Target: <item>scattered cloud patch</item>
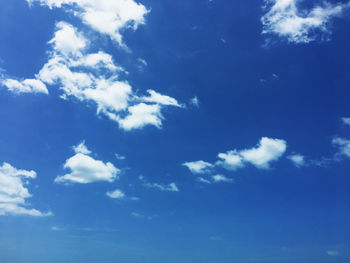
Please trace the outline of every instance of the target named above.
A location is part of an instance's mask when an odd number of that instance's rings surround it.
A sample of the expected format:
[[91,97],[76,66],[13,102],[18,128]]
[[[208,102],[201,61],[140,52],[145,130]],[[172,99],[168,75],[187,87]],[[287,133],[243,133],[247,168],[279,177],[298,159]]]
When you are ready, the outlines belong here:
[[286,157],[291,161],[292,161],[295,166],[299,168],[306,165],[305,158],[303,155],[299,154],[293,154]]
[[34,2],[38,2],[42,5],[48,6],[50,9],[57,8],[61,8],[81,19],[83,23],[87,25],[99,33],[108,35],[113,40],[117,42],[121,46],[125,46],[121,33],[121,31],[129,28],[136,30],[139,25],[145,24],[145,15],[149,12],[145,6],[132,0],[123,0],[119,1],[105,0],[26,0],[31,6]]
[[106,195],[111,198],[114,199],[124,199],[126,196],[121,190],[117,189],[113,191],[110,191],[106,192]]
[[331,33],[329,26],[333,18],[342,15],[343,11],[350,5],[340,3],[334,4],[324,1],[322,5],[316,6],[309,10],[302,10],[299,6],[300,0],[265,0],[265,5],[264,9],[268,9],[267,13],[260,19],[263,25],[263,34],[274,34],[286,39],[291,43],[307,43],[319,39],[323,40],[328,39]]
[[232,183],[233,181],[234,180],[223,175],[218,174],[213,176],[212,177],[213,181],[216,183],[224,182],[228,183]]
[[126,157],[117,153],[115,153],[115,157],[119,160],[125,160],[126,158]]
[[350,127],[350,118],[344,118],[346,117],[342,118],[342,120],[345,125],[349,125]]
[[237,151],[239,150],[233,150],[226,153],[219,153],[218,156],[221,160],[219,160],[216,164],[226,169],[230,170],[234,170],[241,167],[245,166],[245,163],[250,163],[260,169],[268,169],[271,162],[276,161],[285,153],[287,145],[285,141],[280,139],[274,139],[266,137],[263,137],[255,148],[248,149]]
[[[70,173],[64,174],[66,175],[56,177],[55,180],[56,183],[79,183],[84,184],[96,182],[101,181],[111,182],[115,181],[118,177],[120,170],[113,165],[113,164],[109,162],[105,163],[103,161],[97,160],[89,156],[90,152],[88,153],[76,152],[76,154],[65,161],[64,168],[70,170]],[[79,148],[79,144],[78,146],[73,149]]]
[[207,184],[211,184],[211,181],[208,180],[202,177],[198,177],[197,180],[199,182]]
[[192,173],[197,174],[206,174],[211,172],[214,165],[210,163],[200,160],[199,161],[187,162],[183,163],[182,165],[188,168]]
[[37,176],[36,172],[31,170],[31,171],[16,169],[16,168],[7,163],[3,163],[0,167],[0,215],[12,215],[16,216],[25,215],[37,217],[50,216],[53,214],[49,212],[44,213],[38,210],[28,208],[28,203],[27,205],[26,200],[32,196],[26,186],[26,185],[30,183],[26,180],[35,179]]
[[14,94],[29,93],[40,93],[47,94],[49,93],[47,88],[45,84],[41,81],[37,79],[29,79],[21,80],[21,81],[14,79],[10,78],[6,78],[4,79],[0,79],[0,84],[4,86],[11,92],[16,93]]
[[82,141],[81,143],[76,146],[73,146],[72,149],[73,149],[75,153],[80,153],[85,154],[87,155],[91,153],[90,149],[89,151],[85,144],[85,141]]
[[52,226],[51,229],[53,231],[61,231],[64,229],[58,226]]
[[198,100],[197,96],[194,97],[190,99],[190,104],[198,108],[199,108],[199,98]]
[[338,137],[337,137],[333,139],[332,142],[333,145],[338,148],[337,156],[341,156],[350,157],[350,140]]
[[328,256],[332,256],[335,257],[340,255],[340,252],[336,250],[330,250],[326,251],[326,252]]
[[169,184],[151,183],[146,180],[144,176],[139,176],[139,180],[143,182],[144,186],[148,188],[152,188],[157,189],[164,192],[179,192],[179,188],[177,186],[174,182],[169,183]]
[[[111,55],[100,51],[96,53],[88,53],[89,46],[89,42],[84,35],[71,25],[65,22],[59,22],[56,26],[56,30],[53,37],[49,42],[52,49],[49,53],[49,58],[47,62],[35,77],[35,79],[28,79],[21,82],[13,79],[5,79],[0,82],[10,90],[17,93],[26,92],[37,92],[48,93],[45,85],[58,86],[63,93],[60,98],[67,99],[75,99],[82,102],[95,104],[97,108],[97,114],[106,116],[109,119],[118,123],[119,127],[127,131],[134,129],[140,129],[148,125],[152,125],[161,128],[164,118],[161,111],[164,107],[183,107],[173,98],[159,93],[150,89],[147,91],[150,96],[140,96],[134,92],[127,80],[121,80],[121,75],[125,74],[126,70],[115,64]],[[60,3],[60,4],[71,3],[71,1]]]

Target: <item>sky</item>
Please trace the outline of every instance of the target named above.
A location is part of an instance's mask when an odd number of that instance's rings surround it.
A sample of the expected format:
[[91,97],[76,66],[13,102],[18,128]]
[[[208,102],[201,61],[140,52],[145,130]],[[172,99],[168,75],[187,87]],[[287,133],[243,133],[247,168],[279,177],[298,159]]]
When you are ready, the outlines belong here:
[[349,106],[350,60],[350,2],[346,0],[270,0],[248,1],[200,0],[185,1],[174,0],[8,0],[0,3],[0,263],[87,263],[110,262],[135,263],[333,263],[348,263],[350,259],[350,110]]

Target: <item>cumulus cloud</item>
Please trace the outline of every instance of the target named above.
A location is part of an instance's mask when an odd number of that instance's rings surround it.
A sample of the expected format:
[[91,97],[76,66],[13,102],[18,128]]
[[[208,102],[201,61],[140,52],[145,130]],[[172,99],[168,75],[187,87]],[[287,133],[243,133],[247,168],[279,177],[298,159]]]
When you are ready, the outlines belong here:
[[234,170],[238,168],[243,167],[246,163],[250,163],[258,168],[262,169],[266,169],[270,167],[270,163],[277,160],[285,153],[287,145],[284,140],[268,138],[269,137],[263,137],[260,141],[256,147],[250,149],[240,150],[241,151],[235,150],[229,151],[226,153],[219,153],[218,156],[221,160],[219,160],[216,164],[225,168],[229,170]]
[[292,161],[295,166],[299,168],[306,165],[305,158],[303,155],[299,154],[293,154],[286,157],[291,161]]
[[47,94],[49,93],[47,88],[45,84],[41,81],[37,79],[32,79],[18,80],[10,78],[3,78],[5,79],[0,79],[0,83],[4,86],[11,92],[16,93],[14,94],[27,93],[40,93]]
[[213,181],[216,183],[224,182],[228,183],[233,182],[233,179],[232,179],[220,174],[219,174],[212,176]]
[[29,179],[35,179],[37,175],[35,171],[30,171],[17,169],[9,164],[4,162],[0,169],[0,215],[26,215],[38,217],[49,216],[53,213],[49,212],[44,213],[38,210],[28,208],[28,203],[27,205],[26,200],[32,196],[29,192],[28,188],[26,188]]
[[117,0],[119,1],[111,0],[27,0],[28,4],[33,4],[34,2],[38,2],[42,5],[47,5],[50,9],[55,8],[62,8],[72,14],[80,18],[82,22],[98,32],[109,36],[112,40],[116,41],[119,45],[124,46],[121,31],[127,28],[131,28],[135,30],[141,25],[145,23],[145,17],[148,12],[147,8],[143,5],[132,0]]
[[114,199],[124,199],[126,196],[121,190],[117,189],[113,191],[110,191],[106,192],[106,195],[111,198]]
[[76,146],[73,146],[72,149],[73,149],[75,153],[90,154],[91,152],[87,147],[85,144],[85,141],[82,141],[81,143]]
[[279,159],[283,155],[286,150],[286,143],[284,140],[267,138],[268,137],[263,137],[255,148],[240,151],[240,155],[243,157],[244,161],[248,162],[252,164],[258,168],[269,168],[270,163]]
[[215,166],[213,164],[200,160],[199,161],[187,162],[183,163],[182,165],[187,167],[192,173],[197,174],[204,174],[209,173],[213,170],[211,169]]
[[324,1],[322,5],[316,6],[309,10],[304,10],[299,7],[302,0],[265,0],[266,7],[264,8],[269,9],[265,15],[261,19],[263,26],[262,34],[275,34],[286,39],[290,42],[295,43],[308,43],[317,39],[322,38],[324,39],[328,37],[330,33],[329,24],[334,17],[340,16],[349,5],[340,3],[336,4],[332,4]]
[[151,89],[147,90],[148,96],[141,96],[135,93],[127,80],[121,80],[121,75],[126,72],[123,68],[115,64],[111,55],[100,51],[96,53],[89,53],[89,41],[73,26],[65,22],[59,22],[56,26],[56,31],[53,38],[49,42],[52,49],[49,53],[49,58],[47,62],[35,76],[35,79],[28,79],[21,82],[13,79],[5,79],[1,81],[8,89],[14,92],[37,92],[48,93],[45,84],[59,87],[63,93],[60,98],[67,99],[76,99],[81,102],[92,103],[97,106],[97,114],[105,116],[111,120],[117,122],[120,128],[128,131],[134,129],[140,129],[148,125],[152,125],[158,128],[162,128],[162,122],[164,118],[161,112],[164,107],[183,107],[173,98],[159,93]]
[[333,145],[338,148],[337,156],[341,156],[350,157],[350,140],[338,137],[337,137],[333,139],[332,142]]
[[198,100],[197,96],[194,97],[190,99],[190,104],[198,108],[199,106],[199,98]]
[[76,154],[65,161],[64,168],[70,170],[70,173],[64,174],[66,175],[56,177],[55,180],[56,183],[79,183],[84,184],[96,182],[101,181],[111,182],[115,181],[118,177],[120,170],[113,165],[113,164],[109,162],[105,163],[103,161],[97,160],[89,156],[91,152],[87,150],[86,146],[82,143],[75,147],[74,147]]

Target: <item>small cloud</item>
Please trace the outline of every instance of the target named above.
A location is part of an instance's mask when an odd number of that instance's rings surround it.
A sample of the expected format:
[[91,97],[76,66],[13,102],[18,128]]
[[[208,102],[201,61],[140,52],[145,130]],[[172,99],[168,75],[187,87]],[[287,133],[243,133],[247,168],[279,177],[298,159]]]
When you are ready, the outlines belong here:
[[325,252],[327,253],[327,255],[335,257],[340,255],[340,252],[336,250],[329,250]]
[[138,201],[141,199],[138,197],[130,197],[129,199],[133,201]]
[[119,160],[125,160],[126,158],[126,157],[117,153],[115,153],[115,157]]
[[332,142],[333,145],[338,148],[338,151],[336,155],[336,158],[341,156],[350,157],[350,140],[338,137],[337,137],[333,139]]
[[190,99],[190,104],[198,108],[199,108],[199,98],[198,100],[197,96],[194,97]]
[[221,241],[224,239],[220,236],[216,235],[215,236],[211,236],[210,239],[210,240],[215,241]]
[[51,229],[53,231],[62,231],[63,229],[63,228],[56,226],[52,226]]
[[345,125],[349,125],[350,127],[350,118],[344,118],[346,117],[342,118],[342,120]]
[[197,180],[199,182],[207,184],[211,184],[212,183],[208,180],[202,177],[198,177]]
[[168,184],[150,183],[146,180],[144,176],[139,176],[139,180],[143,182],[145,187],[150,188],[158,189],[159,190],[165,192],[179,192],[179,190],[177,186],[174,182]]
[[219,175],[216,175],[212,176],[212,180],[213,179],[215,183],[225,182],[228,183],[232,183],[233,181],[234,180],[223,175],[217,174]]
[[212,169],[215,166],[210,163],[200,160],[199,161],[187,162],[183,163],[182,165],[187,167],[192,173],[197,174],[205,174],[210,173]]
[[88,155],[92,152],[88,150],[83,141],[77,146],[73,147],[76,153],[76,154],[65,161],[64,168],[69,169],[71,173],[64,174],[66,175],[56,177],[55,180],[56,183],[79,183],[84,184],[102,181],[112,182],[116,180],[120,171],[119,169],[109,162],[105,163],[99,160],[96,160]]
[[295,154],[287,156],[288,159],[293,162],[295,166],[299,168],[306,165],[305,158],[303,155],[299,154]]
[[117,189],[113,191],[110,191],[106,192],[106,195],[111,198],[114,199],[124,199],[126,196],[121,190]]
[[90,149],[89,151],[85,144],[85,141],[82,141],[79,145],[71,147],[73,148],[71,149],[73,149],[75,153],[80,153],[85,154],[87,155],[91,153]]

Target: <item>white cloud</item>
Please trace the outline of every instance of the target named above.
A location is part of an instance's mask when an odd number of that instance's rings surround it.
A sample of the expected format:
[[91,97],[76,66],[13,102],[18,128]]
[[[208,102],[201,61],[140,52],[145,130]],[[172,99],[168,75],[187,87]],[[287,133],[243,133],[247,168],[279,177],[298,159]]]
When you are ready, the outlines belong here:
[[199,106],[199,98],[198,100],[197,96],[194,97],[190,99],[190,104],[191,104],[198,108]]
[[[160,94],[153,90],[148,90],[149,96],[137,96],[127,81],[120,79],[119,73],[125,73],[124,69],[116,65],[113,61],[112,56],[101,51],[97,53],[87,53],[87,39],[72,26],[61,21],[57,26],[54,38],[48,42],[52,44],[53,50],[48,61],[42,68],[36,76],[37,80],[52,85],[59,86],[64,93],[60,96],[64,99],[74,98],[84,102],[93,102],[97,107],[97,114],[101,114],[118,123],[120,128],[128,131],[134,129],[140,129],[148,125],[152,125],[161,128],[164,117],[161,113],[162,107],[169,106],[182,107],[175,99],[165,95]],[[75,39],[72,43],[71,39]]]
[[153,183],[149,183],[144,176],[139,176],[139,180],[143,182],[144,186],[149,188],[153,188],[157,189],[161,191],[174,192],[179,192],[179,190],[176,184],[173,182],[166,185],[166,184]]
[[92,152],[86,147],[85,142],[86,141],[82,141],[79,145],[71,147],[73,148],[71,149],[73,149],[75,153],[89,154]]
[[321,37],[329,36],[330,32],[329,28],[329,24],[332,18],[341,15],[345,8],[349,6],[348,4],[332,4],[324,1],[322,6],[316,6],[310,10],[302,10],[298,8],[298,5],[301,0],[265,0],[266,8],[270,8],[269,10],[261,19],[263,26],[263,34],[274,34],[286,38],[289,42],[298,43],[308,43],[320,37],[318,33],[321,33]]
[[208,180],[202,177],[198,177],[197,180],[199,182],[207,184],[211,184],[212,183]]
[[25,200],[33,196],[29,193],[29,189],[24,186],[29,183],[25,180],[31,179],[35,179],[37,175],[35,171],[20,170],[15,168],[8,163],[4,163],[0,168],[0,215],[26,215],[39,217],[52,215],[51,212],[44,213],[39,211],[39,210],[27,208],[28,205]]
[[[70,173],[55,178],[55,183],[79,183],[84,184],[96,182],[101,181],[112,182],[117,179],[119,174],[120,170],[113,165],[113,164],[109,162],[105,163],[99,160],[96,160],[86,154],[78,152],[73,156],[65,161],[64,168],[69,169]],[[78,146],[73,149],[79,148]]]
[[110,191],[106,192],[106,195],[111,198],[116,199],[122,199],[126,197],[126,196],[121,190],[117,189],[113,191]]
[[134,129],[138,129],[142,128],[147,125],[153,125],[157,127],[157,128],[161,128],[162,122],[163,117],[161,113],[161,107],[157,104],[152,104],[152,105],[142,103],[135,105],[128,108],[129,113],[125,118],[115,117],[112,115],[109,116],[113,118],[119,123],[120,127],[127,131]]
[[161,105],[174,106],[178,107],[182,107],[177,101],[177,100],[171,97],[164,95],[158,93],[153,90],[150,90],[150,89],[146,91],[148,92],[150,96],[146,97],[142,97],[141,100],[145,102],[155,103]]
[[305,161],[305,157],[303,155],[299,154],[292,154],[294,155],[289,155],[287,158],[294,163],[295,166],[298,167],[298,168],[306,165]]
[[263,137],[260,141],[256,148],[249,149],[240,151],[240,155],[243,157],[244,161],[248,162],[252,164],[258,168],[269,168],[270,162],[278,160],[282,156],[286,150],[286,143],[284,140],[267,138],[268,137]]
[[126,158],[126,157],[117,153],[115,153],[115,157],[119,160],[125,160]]
[[239,151],[235,150],[229,151],[226,153],[219,153],[218,156],[221,160],[220,160],[215,164],[229,170],[234,170],[243,167],[246,163],[250,163],[258,168],[265,169],[269,168],[271,162],[276,161],[283,155],[286,150],[286,143],[284,140],[268,138],[269,137],[262,137],[256,148],[247,149]]
[[109,35],[112,40],[116,41],[119,45],[124,46],[121,33],[120,32],[126,28],[131,28],[135,30],[139,27],[138,26],[145,23],[145,16],[148,12],[145,6],[132,0],[117,0],[119,1],[111,0],[26,0],[30,4],[36,2],[40,2],[40,4],[48,6],[50,9],[55,8],[63,8],[81,19],[84,23],[100,33]]
[[243,159],[243,157],[235,150],[231,151],[226,152],[228,153],[220,153],[218,154],[218,158],[222,160],[217,161],[216,164],[217,165],[221,166],[228,170],[236,170],[236,169],[241,167],[244,166]]
[[340,254],[340,252],[336,250],[330,250],[326,251],[327,255],[332,256],[339,256]]
[[343,156],[350,157],[350,140],[338,137],[332,140],[332,144],[337,147],[338,147],[338,151],[337,155]]
[[342,120],[345,125],[349,125],[350,127],[350,118],[344,118],[346,117],[342,118]]
[[203,174],[210,173],[212,169],[215,166],[210,163],[200,160],[199,161],[187,162],[183,163],[182,165],[187,167],[192,173],[197,174]]
[[86,47],[88,42],[81,33],[77,32],[77,30],[71,25],[62,21],[56,24],[56,31],[53,38],[47,43],[52,44],[54,51],[58,52],[65,56],[81,56],[81,51]]
[[4,86],[10,91],[17,94],[24,93],[40,93],[47,94],[49,93],[46,86],[42,81],[35,79],[27,79],[20,81],[15,79],[7,78],[8,79],[4,79],[0,80],[0,83]]
[[52,226],[51,229],[53,231],[61,231],[64,229],[58,226]]
[[227,177],[223,175],[218,174],[213,176],[212,175],[212,179],[213,179],[215,183],[224,182],[233,182],[233,179]]

